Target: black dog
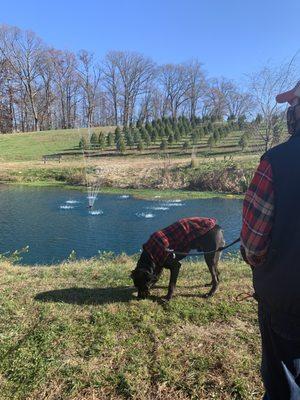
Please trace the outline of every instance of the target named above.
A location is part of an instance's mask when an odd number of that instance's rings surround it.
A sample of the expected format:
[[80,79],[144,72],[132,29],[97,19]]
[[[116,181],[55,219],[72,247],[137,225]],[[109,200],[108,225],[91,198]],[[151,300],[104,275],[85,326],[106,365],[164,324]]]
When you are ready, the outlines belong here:
[[[224,246],[225,242],[223,236],[223,232],[220,226],[216,224],[214,219],[193,217],[183,219],[160,231],[154,233],[147,242],[143,246],[143,250],[137,264],[136,269],[132,271],[131,276],[138,291],[138,298],[145,298],[150,295],[150,290],[158,280],[164,267],[170,270],[170,279],[166,299],[170,300],[173,294],[181,265],[179,261],[186,257],[187,254],[190,250],[195,249],[200,252],[212,251]],[[220,252],[216,252],[203,255],[212,277],[212,281],[208,286],[212,286],[210,291],[204,297],[212,296],[217,290],[219,279],[218,263],[220,258]],[[169,251],[170,244],[174,252]],[[178,252],[184,254],[176,254],[176,250]]]

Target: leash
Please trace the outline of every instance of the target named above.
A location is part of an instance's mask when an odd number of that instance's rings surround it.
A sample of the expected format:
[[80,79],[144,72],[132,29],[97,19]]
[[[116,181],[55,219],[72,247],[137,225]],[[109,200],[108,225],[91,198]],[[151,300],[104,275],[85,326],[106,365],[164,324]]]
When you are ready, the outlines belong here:
[[223,251],[224,250],[232,246],[240,241],[240,238],[235,239],[234,241],[229,244],[225,246],[220,247],[214,250],[209,251],[205,251],[196,253],[190,253],[178,252],[172,249],[166,248],[156,239],[154,237],[154,240],[158,243],[160,247],[164,248],[164,250],[168,253],[173,254],[173,257],[177,256],[175,255],[186,256],[184,257],[191,256],[197,256],[201,255],[212,254]]

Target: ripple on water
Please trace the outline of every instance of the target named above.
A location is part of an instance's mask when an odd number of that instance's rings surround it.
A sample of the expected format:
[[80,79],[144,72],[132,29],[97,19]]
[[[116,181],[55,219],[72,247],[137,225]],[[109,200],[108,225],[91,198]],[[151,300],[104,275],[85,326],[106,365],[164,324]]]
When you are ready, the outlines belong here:
[[66,204],[77,204],[80,202],[76,200],[68,200],[67,199]]
[[140,218],[147,218],[145,219],[154,218],[155,216],[155,214],[151,213],[138,212],[140,213],[136,213],[135,215]]
[[163,203],[162,206],[171,207],[180,207],[185,205],[185,203],[179,202],[168,202],[170,201]]
[[93,210],[88,212],[90,213],[88,214],[95,216],[103,215],[105,213],[101,210]]
[[168,208],[170,207],[164,206],[153,206],[149,207],[146,207],[147,209],[156,211],[157,210],[165,211],[170,209]]
[[127,195],[122,195],[118,197],[121,199],[127,199],[131,196]]
[[60,209],[67,210],[74,209],[74,206],[68,205],[62,205],[61,204]]

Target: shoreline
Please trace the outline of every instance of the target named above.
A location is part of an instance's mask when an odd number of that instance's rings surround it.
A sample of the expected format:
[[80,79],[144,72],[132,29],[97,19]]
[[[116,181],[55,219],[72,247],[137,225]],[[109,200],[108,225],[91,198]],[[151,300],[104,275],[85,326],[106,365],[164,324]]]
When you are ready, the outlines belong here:
[[[137,199],[152,200],[154,196],[160,196],[156,198],[169,199],[173,199],[177,198],[182,200],[197,199],[210,199],[214,198],[231,199],[244,199],[244,194],[237,194],[225,193],[210,191],[194,191],[182,189],[167,189],[145,188],[140,189],[132,188],[104,187],[99,190],[99,194],[114,194],[119,195],[128,194]],[[0,186],[18,186],[42,188],[45,187],[59,188],[67,190],[75,190],[83,192],[87,190],[85,186],[79,185],[71,185],[63,182],[53,181],[16,182],[4,182],[0,182]]]

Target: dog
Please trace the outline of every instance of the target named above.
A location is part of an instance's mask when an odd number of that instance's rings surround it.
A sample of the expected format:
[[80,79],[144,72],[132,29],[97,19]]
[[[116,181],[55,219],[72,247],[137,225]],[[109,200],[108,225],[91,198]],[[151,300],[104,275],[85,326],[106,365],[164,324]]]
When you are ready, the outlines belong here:
[[[225,246],[223,231],[213,218],[191,217],[184,218],[165,228],[152,234],[149,239],[143,246],[143,250],[135,268],[131,273],[131,277],[138,292],[138,298],[141,299],[147,298],[150,294],[150,290],[156,283],[159,279],[164,268],[171,270],[167,295],[165,296],[165,300],[169,301],[172,297],[175,289],[178,276],[181,265],[180,261],[188,255],[189,251],[195,249],[199,252],[203,251],[207,252],[219,249],[221,247]],[[218,252],[208,254],[204,254],[205,260],[211,274],[212,279],[211,283],[205,286],[211,286],[210,291],[202,297],[206,298],[214,295],[218,287],[219,281],[219,275],[218,264],[221,253]]]

